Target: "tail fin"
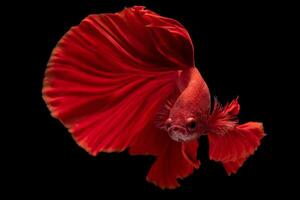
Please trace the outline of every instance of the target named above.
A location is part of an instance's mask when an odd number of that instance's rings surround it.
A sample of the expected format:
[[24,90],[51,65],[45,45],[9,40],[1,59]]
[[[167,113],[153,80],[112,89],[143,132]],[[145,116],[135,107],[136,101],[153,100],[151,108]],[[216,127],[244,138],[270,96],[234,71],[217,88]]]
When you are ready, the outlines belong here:
[[148,154],[158,156],[148,175],[148,180],[163,188],[173,188],[179,185],[176,179],[180,177],[184,177],[193,172],[193,168],[198,166],[197,157],[197,144],[193,143],[183,149],[180,144],[170,139],[165,132],[155,127],[154,121],[159,110],[166,101],[177,89],[178,70],[184,70],[194,66],[194,56],[192,42],[185,28],[175,20],[160,16],[151,11],[138,6],[134,6],[115,14],[108,14],[92,15],[84,19],[79,25],[74,27],[61,39],[50,58],[44,80],[43,97],[52,115],[63,123],[69,130],[76,142],[92,155],[102,152],[122,151],[128,147],[131,154]]
[[253,154],[260,144],[261,139],[265,136],[262,123],[256,122],[250,122],[243,124],[239,125],[236,117],[239,113],[240,107],[238,103],[238,98],[237,98],[223,108],[215,99],[214,109],[209,119],[208,125],[209,153],[210,159],[222,162],[229,176],[232,173],[236,173],[243,164],[248,157]]
[[146,126],[153,123],[157,111],[165,101],[176,89],[177,71],[193,67],[193,46],[187,32],[179,23],[174,20],[162,17],[142,7],[136,6],[114,14],[107,14],[91,15],[84,19],[79,25],[72,28],[63,37],[53,51],[45,75],[43,91],[43,97],[52,115],[57,118],[67,127],[77,143],[91,154],[95,155],[102,151],[121,151],[130,146],[137,135],[141,133]]

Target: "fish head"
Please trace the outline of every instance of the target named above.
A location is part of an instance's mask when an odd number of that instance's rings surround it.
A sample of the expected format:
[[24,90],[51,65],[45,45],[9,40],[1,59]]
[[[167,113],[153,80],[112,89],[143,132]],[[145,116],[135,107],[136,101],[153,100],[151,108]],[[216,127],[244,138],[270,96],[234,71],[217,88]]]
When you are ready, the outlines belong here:
[[201,122],[197,117],[193,116],[187,116],[185,117],[184,115],[178,116],[172,115],[166,120],[165,125],[167,131],[170,138],[178,142],[187,142],[196,139],[202,135],[203,135],[202,126],[201,127]]

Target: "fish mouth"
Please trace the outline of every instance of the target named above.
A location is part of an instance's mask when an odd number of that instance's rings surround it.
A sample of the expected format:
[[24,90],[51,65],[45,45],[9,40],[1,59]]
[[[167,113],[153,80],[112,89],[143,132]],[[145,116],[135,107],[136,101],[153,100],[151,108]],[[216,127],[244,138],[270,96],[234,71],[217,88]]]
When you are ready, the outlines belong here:
[[189,134],[186,129],[186,128],[181,126],[175,125],[173,126],[172,126],[168,129],[168,133],[171,139],[177,142],[186,142],[194,139],[197,138],[197,134]]

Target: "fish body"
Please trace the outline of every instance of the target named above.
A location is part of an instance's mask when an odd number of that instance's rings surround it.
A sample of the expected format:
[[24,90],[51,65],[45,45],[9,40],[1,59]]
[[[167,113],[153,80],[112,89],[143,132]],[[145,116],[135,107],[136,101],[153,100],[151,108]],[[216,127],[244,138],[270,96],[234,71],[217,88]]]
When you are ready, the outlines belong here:
[[178,89],[180,94],[177,98],[175,102],[170,109],[166,124],[168,133],[169,133],[170,137],[176,141],[188,141],[193,139],[197,139],[201,135],[205,134],[204,126],[203,121],[209,116],[210,108],[210,96],[208,88],[200,73],[196,67],[192,67],[185,70],[179,72],[177,84]]
[[200,167],[200,162],[197,158],[198,140],[200,136],[207,135],[209,142],[209,159],[221,162],[228,174],[236,173],[249,156],[253,154],[260,144],[261,139],[265,135],[262,124],[258,122],[238,123],[237,117],[240,107],[237,99],[222,107],[215,98],[212,108],[210,93],[207,85],[194,63],[194,48],[190,37],[186,29],[176,20],[164,17],[141,6],[135,6],[116,13],[96,14],[88,16],[77,26],[71,28],[62,38],[54,49],[49,60],[44,79],[42,94],[52,116],[58,119],[69,131],[76,142],[91,155],[95,156],[100,152],[119,152],[128,149],[130,155],[149,155],[157,157],[147,176],[147,180],[162,188],[175,188],[179,186],[178,179],[187,176]]

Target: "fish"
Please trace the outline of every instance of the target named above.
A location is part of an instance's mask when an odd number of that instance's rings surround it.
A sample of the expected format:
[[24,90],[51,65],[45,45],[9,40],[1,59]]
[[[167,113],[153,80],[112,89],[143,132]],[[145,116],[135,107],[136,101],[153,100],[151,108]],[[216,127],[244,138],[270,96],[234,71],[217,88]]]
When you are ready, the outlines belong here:
[[174,19],[162,16],[142,6],[133,6],[114,13],[91,14],[82,20],[79,25],[73,27],[61,38],[52,52],[46,68],[43,81],[42,96],[52,116],[60,121],[67,129],[77,144],[94,157],[101,152],[121,152],[127,150],[130,155],[143,155],[154,156],[155,160],[145,179],[162,189],[174,189],[180,186],[179,180],[191,175],[201,164],[197,157],[199,145],[199,137],[204,136],[208,138],[210,160],[216,161],[222,165],[228,175],[235,174],[243,164],[257,149],[261,143],[261,139],[266,135],[262,123],[251,121],[240,125],[237,117],[240,111],[238,97],[223,107],[216,98],[212,99],[207,85],[195,64],[194,57],[194,48],[191,37],[183,25]]

